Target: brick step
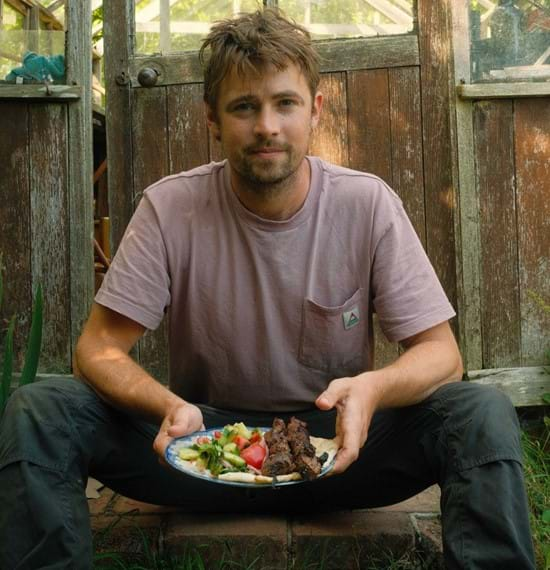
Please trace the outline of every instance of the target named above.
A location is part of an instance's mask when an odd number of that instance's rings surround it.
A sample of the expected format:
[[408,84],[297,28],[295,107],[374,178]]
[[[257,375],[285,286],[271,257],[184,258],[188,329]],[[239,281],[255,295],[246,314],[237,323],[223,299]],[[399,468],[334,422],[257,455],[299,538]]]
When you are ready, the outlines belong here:
[[[378,509],[349,511],[303,517],[256,515],[184,514],[173,508],[161,507],[131,500],[103,489],[98,499],[89,501],[96,552],[114,552],[128,560],[145,564],[148,556],[157,555],[167,557],[191,558],[199,553],[206,568],[218,568],[221,560],[237,561],[241,567],[265,570],[311,570],[384,568],[384,561],[411,558],[411,568],[443,568],[441,549],[438,489],[434,487],[400,504]],[[423,562],[413,567],[412,551],[422,556]]]

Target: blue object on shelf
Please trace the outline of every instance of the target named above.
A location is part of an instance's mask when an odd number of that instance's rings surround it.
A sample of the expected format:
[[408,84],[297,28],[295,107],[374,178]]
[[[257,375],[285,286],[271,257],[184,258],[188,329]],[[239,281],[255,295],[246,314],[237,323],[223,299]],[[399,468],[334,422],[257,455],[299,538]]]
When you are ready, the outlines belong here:
[[56,82],[63,82],[65,78],[65,72],[64,55],[45,56],[39,55],[33,52],[27,52],[24,56],[22,66],[11,70],[9,74],[5,77],[6,82],[19,83],[18,78],[22,78],[23,82],[33,81],[37,81],[41,83],[45,81],[49,83]]

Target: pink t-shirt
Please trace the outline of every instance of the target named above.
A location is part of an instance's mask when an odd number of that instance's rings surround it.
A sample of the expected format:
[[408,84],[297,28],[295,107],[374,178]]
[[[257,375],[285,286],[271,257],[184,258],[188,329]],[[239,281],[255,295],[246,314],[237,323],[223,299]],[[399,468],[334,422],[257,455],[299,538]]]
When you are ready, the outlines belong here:
[[376,312],[387,338],[397,342],[451,318],[455,314],[396,194],[378,177],[329,164],[318,158],[308,157],[311,167],[311,186],[303,207],[287,221],[264,220],[245,208],[230,188],[228,162],[214,163],[162,179],[145,191],[95,301],[155,330],[166,312],[169,318],[170,388],[189,401],[223,408],[270,411],[307,410],[333,378],[355,375],[373,366],[372,312]]

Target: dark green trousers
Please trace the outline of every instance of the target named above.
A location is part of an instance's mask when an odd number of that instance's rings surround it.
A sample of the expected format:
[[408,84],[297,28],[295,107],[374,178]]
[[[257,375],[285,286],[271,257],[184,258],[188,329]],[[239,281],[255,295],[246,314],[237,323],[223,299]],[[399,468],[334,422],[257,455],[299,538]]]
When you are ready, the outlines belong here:
[[[440,484],[444,551],[446,568],[518,570],[535,568],[521,462],[522,456],[516,412],[508,399],[499,391],[465,382],[445,385],[419,405],[376,413],[359,459],[343,474],[300,485],[251,489],[217,484],[195,479],[160,465],[151,445],[158,428],[122,413],[103,403],[90,388],[76,380],[56,378],[18,389],[11,397],[0,425],[0,568],[4,570],[69,569],[74,570],[91,568],[92,543],[85,489],[88,474],[125,496],[150,503],[176,505],[189,512],[293,512],[330,511],[381,506],[401,501],[436,483]],[[270,425],[274,415],[220,410],[201,405],[207,428],[239,421],[252,425]],[[295,414],[307,421],[313,435],[333,437],[335,413],[312,410]]]

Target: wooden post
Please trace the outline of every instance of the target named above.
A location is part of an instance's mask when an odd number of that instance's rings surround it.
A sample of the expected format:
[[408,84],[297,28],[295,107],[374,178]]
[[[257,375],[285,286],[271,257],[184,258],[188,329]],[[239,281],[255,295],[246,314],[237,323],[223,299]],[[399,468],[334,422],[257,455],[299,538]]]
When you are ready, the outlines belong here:
[[27,33],[28,39],[27,48],[29,51],[38,52],[39,48],[39,40],[38,36],[40,32],[40,24],[39,26],[40,18],[40,7],[36,6],[31,7],[29,12],[28,27]]
[[170,23],[170,0],[160,0],[160,45],[161,53],[164,55],[169,53],[171,48]]
[[[453,306],[457,305],[457,292],[455,250],[457,241],[454,226],[456,215],[456,192],[453,182],[452,172],[454,159],[452,145],[451,118],[455,95],[452,86],[452,34],[450,18],[451,6],[456,0],[418,0],[420,69],[421,79],[423,136],[424,182],[426,221],[427,252],[439,278]],[[453,320],[453,328],[456,333],[456,324]]]
[[[475,176],[474,153],[473,116],[472,102],[460,99],[455,95],[456,114],[454,118],[456,129],[456,135],[453,141],[455,147],[457,168],[453,171],[454,177],[454,186],[457,190],[458,216],[455,216],[455,227],[457,239],[456,256],[458,292],[457,300],[460,336],[460,342],[466,369],[479,369],[483,368],[481,321],[481,251],[479,210],[480,204]],[[468,0],[451,2],[452,15],[454,70],[453,87],[470,81],[470,56]]]
[[105,79],[108,96],[106,100],[106,122],[108,169],[109,207],[111,222],[111,253],[114,254],[133,212],[133,171],[131,149],[131,123],[128,119],[131,111],[129,58],[133,51],[134,31],[134,17],[133,2],[129,0],[115,2],[105,2],[104,7]]
[[73,350],[89,311],[92,303],[94,290],[93,231],[93,153],[92,130],[92,49],[91,2],[67,2],[66,7],[66,50],[67,84],[82,86],[82,95],[78,102],[68,104],[69,122],[69,217],[71,221],[70,242],[70,256],[71,334]]

